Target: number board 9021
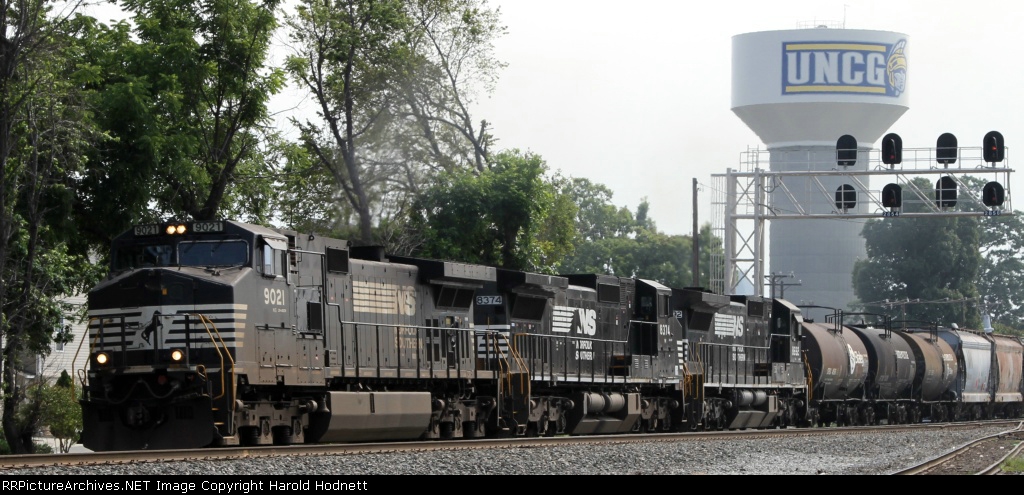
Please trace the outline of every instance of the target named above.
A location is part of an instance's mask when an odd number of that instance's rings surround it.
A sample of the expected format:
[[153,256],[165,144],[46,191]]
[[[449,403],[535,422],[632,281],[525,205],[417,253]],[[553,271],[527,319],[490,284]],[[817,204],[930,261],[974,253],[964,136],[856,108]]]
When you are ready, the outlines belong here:
[[476,305],[484,306],[485,305],[499,305],[503,304],[502,296],[496,295],[489,295],[485,296],[476,296]]
[[219,221],[207,221],[205,222],[194,222],[193,227],[193,231],[199,233],[209,233],[224,232],[223,223]]
[[139,236],[149,236],[158,234],[160,230],[159,226],[155,224],[148,224],[144,225],[134,226],[134,235]]

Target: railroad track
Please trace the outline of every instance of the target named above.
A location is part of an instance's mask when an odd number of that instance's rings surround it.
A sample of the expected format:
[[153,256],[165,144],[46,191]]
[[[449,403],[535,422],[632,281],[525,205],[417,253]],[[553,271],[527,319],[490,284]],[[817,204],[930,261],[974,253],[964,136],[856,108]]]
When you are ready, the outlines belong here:
[[1007,460],[1019,456],[1024,448],[1024,423],[1019,423],[1015,428],[975,440],[949,452],[942,454],[911,467],[892,473],[894,475],[999,475],[1004,474],[1002,467]]
[[721,431],[708,432],[549,437],[439,441],[342,444],[308,444],[286,446],[226,447],[214,449],[127,451],[0,456],[0,471],[15,471],[19,469],[41,467],[114,465],[172,461],[222,460],[268,457],[337,455],[478,449],[539,447],[561,445],[590,445],[606,443],[681,442],[727,440],[745,440],[791,436],[815,436],[865,434],[869,433],[937,429],[966,429],[1006,425],[1009,429],[1019,427],[1018,421],[985,421],[983,422],[900,425],[887,425],[872,427],[793,428],[789,429]]

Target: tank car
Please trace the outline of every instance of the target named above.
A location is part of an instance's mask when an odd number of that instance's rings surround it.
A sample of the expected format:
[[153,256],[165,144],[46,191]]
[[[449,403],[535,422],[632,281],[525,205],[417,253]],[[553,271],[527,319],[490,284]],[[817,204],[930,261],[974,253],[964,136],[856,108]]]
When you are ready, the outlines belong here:
[[959,365],[952,347],[944,340],[938,337],[937,327],[928,324],[925,328],[904,326],[901,330],[893,329],[893,333],[907,342],[917,363],[908,412],[908,422],[915,423],[924,421],[941,422],[947,417],[948,405],[950,401],[950,389],[959,373]]
[[809,383],[808,402],[804,425],[825,426],[835,424],[842,426],[856,424],[860,416],[864,387],[868,379],[869,358],[867,349],[862,339],[854,332],[843,326],[838,316],[824,323],[802,318],[802,310],[787,302],[776,306],[779,312],[797,315],[801,331],[801,351],[804,355]]
[[[886,319],[882,318],[880,326],[864,324],[845,326],[862,340],[867,351],[867,375],[863,386],[855,424],[863,425],[886,424],[902,424],[908,422],[913,405],[912,401],[914,380],[917,374],[917,360],[909,343],[903,338],[893,334]],[[844,319],[856,314],[843,314]]]

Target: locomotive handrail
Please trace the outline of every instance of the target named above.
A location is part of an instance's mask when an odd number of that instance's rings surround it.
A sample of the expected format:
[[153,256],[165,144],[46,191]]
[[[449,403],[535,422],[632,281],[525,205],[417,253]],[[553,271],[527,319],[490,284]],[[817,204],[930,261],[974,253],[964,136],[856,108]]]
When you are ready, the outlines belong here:
[[[434,326],[394,323],[380,323],[338,319],[340,327],[342,348],[339,349],[342,373],[346,375],[345,355],[344,351],[346,327],[351,326],[353,330],[358,330],[360,326],[373,327],[376,353],[375,365],[378,375],[380,374],[380,364],[382,360],[379,354],[381,346],[379,344],[381,330],[393,330],[396,334],[396,338],[400,338],[399,332],[404,329],[410,329],[417,330],[416,335],[418,342],[423,330],[440,330],[453,331],[469,335],[473,341],[472,337],[476,337],[480,333],[480,329],[459,327]],[[358,376],[358,370],[362,367],[359,363],[359,344],[360,338],[357,332],[355,336],[356,341],[355,350],[356,356],[354,365]],[[418,375],[423,361],[418,352],[421,347],[417,341],[416,369]],[[434,337],[429,335],[425,338],[427,344],[434,343]],[[461,374],[461,361],[454,373]],[[449,370],[446,372],[450,375],[453,371]],[[521,363],[526,370],[525,363]],[[494,333],[501,335],[499,331]],[[325,331],[325,335],[330,333]]]
[[[97,340],[102,344],[104,341],[104,329],[103,320],[108,319],[121,319],[122,352],[125,347],[124,338],[125,328],[124,319],[124,315],[113,316],[89,317],[86,328],[87,336],[92,326],[93,320],[99,320],[99,325],[95,333],[90,340],[88,354],[91,356]],[[80,370],[83,389],[83,394],[86,389],[87,369],[90,359],[86,359],[86,368]],[[85,339],[80,340],[78,349],[73,362],[77,362],[77,356]]]
[[[86,388],[87,370],[89,359],[87,359],[84,367],[79,370],[74,370],[75,374],[81,375],[79,377],[83,390]],[[77,363],[82,346],[88,338],[85,339],[80,339],[72,363]],[[89,317],[86,326],[86,336],[88,337],[88,330],[91,326],[93,319],[98,319],[101,317]],[[94,344],[90,343],[88,353],[90,357],[92,353],[91,350]]]
[[[505,336],[499,333],[498,336],[506,338],[506,343],[513,358],[522,371],[529,375],[530,374],[529,367],[522,358],[518,350],[518,347],[515,339],[510,340]],[[525,393],[529,395],[531,391],[530,384],[531,380],[525,380],[526,384],[526,389]],[[511,373],[508,373],[509,386],[511,387]],[[517,334],[516,337],[523,334]],[[520,391],[523,392],[522,388]]]
[[[703,362],[701,348],[706,343],[701,341],[694,343],[695,350],[694,355],[700,368],[700,372],[699,376],[706,376],[706,369]],[[703,404],[704,398],[704,388],[703,384],[694,384],[696,391],[695,397],[699,403]],[[706,379],[704,381],[706,384]]]
[[[225,396],[227,390],[225,380],[225,375],[227,371],[224,366],[224,353],[221,352],[222,347],[226,351],[227,347],[216,326],[209,318],[202,314],[196,313],[178,313],[188,316],[195,316],[199,318],[214,345],[214,348],[220,357],[221,371],[220,375],[221,379],[221,394],[212,398],[212,400],[217,400]],[[234,370],[234,362],[230,352],[226,352],[231,366],[230,372],[232,377],[232,383],[234,382],[233,378]],[[232,387],[232,413],[235,409],[235,391],[236,387]],[[209,331],[212,325],[213,332]],[[218,340],[221,342],[218,347]],[[216,333],[216,338],[213,334]]]
[[[745,372],[742,374],[744,381],[737,380],[728,383],[762,383],[762,377],[758,376],[753,376],[748,372],[751,368],[751,361],[747,359],[746,354],[747,350],[754,350],[753,363],[755,367],[759,364],[771,362],[769,346],[756,346],[737,344],[702,342],[699,348],[701,354],[717,351],[719,355],[732,352],[735,356],[743,352],[744,358],[742,361],[734,358],[730,362],[735,369],[737,379],[741,375],[739,368],[742,367]],[[725,378],[729,379],[730,368],[723,369],[721,368],[715,371],[720,374],[719,376],[724,373]],[[752,379],[756,381],[748,382],[747,379]]]

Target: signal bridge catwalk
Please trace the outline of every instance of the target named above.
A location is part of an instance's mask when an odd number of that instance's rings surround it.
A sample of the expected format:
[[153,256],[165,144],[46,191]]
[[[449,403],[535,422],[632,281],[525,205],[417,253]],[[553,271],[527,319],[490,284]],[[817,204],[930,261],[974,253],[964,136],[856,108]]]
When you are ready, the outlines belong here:
[[[823,165],[820,154],[810,149],[803,157],[799,152],[787,151],[784,170],[768,170],[770,164],[779,169],[779,157],[770,160],[769,150],[750,149],[742,155],[739,170],[733,169],[712,176],[714,196],[712,200],[713,229],[724,241],[725,260],[718,264],[723,270],[712,275],[713,290],[729,294],[736,293],[736,283],[743,280],[764,280],[765,224],[771,220],[847,220],[876,218],[953,217],[996,217],[1013,215],[1010,186],[1009,151],[998,131],[985,134],[981,147],[958,147],[955,136],[947,133],[940,136],[934,148],[902,148],[902,141],[897,134],[888,134],[882,140],[882,149],[859,147],[851,136],[842,136],[837,142],[835,161]],[[923,188],[913,181],[918,178],[928,178],[933,187]]]

